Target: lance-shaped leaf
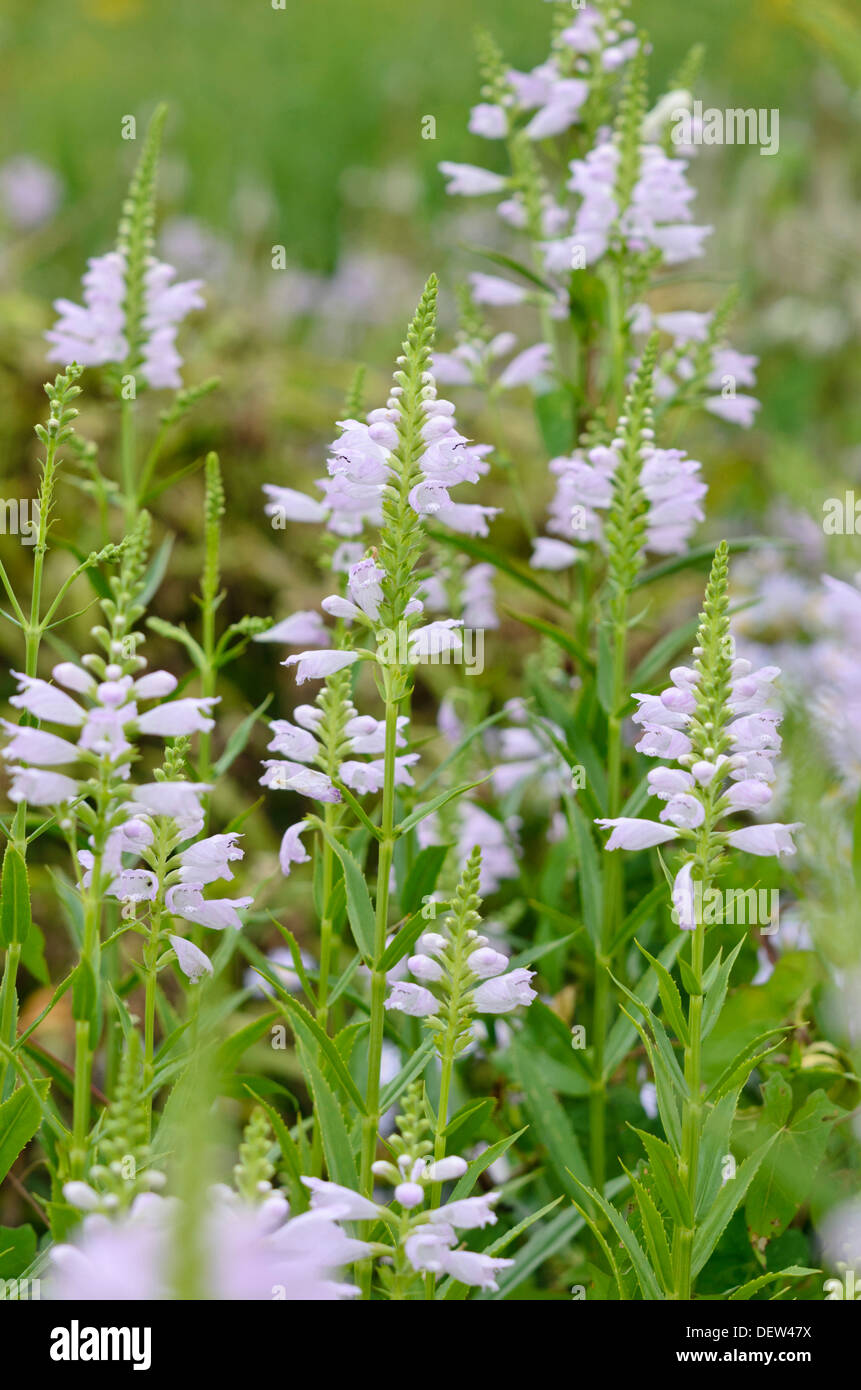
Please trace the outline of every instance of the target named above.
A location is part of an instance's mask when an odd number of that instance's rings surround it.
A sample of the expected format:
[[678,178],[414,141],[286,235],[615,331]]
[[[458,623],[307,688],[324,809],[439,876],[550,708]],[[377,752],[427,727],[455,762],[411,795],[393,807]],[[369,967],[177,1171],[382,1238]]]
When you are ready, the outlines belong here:
[[3,862],[2,877],[0,881],[0,945],[7,947],[13,944],[23,945],[27,940],[32,923],[29,887],[25,860],[18,849],[11,842],[6,849]]
[[744,1200],[750,1186],[766,1156],[774,1144],[777,1136],[773,1135],[742,1163],[735,1177],[723,1186],[708,1213],[697,1229],[694,1239],[691,1273],[694,1278],[699,1274],[711,1256],[735,1211]]

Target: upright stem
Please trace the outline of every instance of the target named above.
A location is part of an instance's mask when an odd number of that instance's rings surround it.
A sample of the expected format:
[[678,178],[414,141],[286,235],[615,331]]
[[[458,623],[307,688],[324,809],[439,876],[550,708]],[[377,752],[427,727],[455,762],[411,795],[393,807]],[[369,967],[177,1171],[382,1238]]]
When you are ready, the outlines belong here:
[[[40,499],[36,545],[34,549],[32,586],[29,621],[25,628],[25,675],[36,677],[39,651],[43,632],[41,618],[41,597],[45,558],[47,551],[48,510],[53,488],[57,443],[52,437],[47,444]],[[21,943],[12,943],[7,951],[0,994],[0,1041],[9,1046],[13,1044],[17,1010],[17,976],[21,955]],[[12,825],[12,842],[25,859],[27,845],[26,828],[27,806],[22,800],[17,805]],[[0,1102],[8,1098],[15,1075],[9,1066],[8,1058],[5,1053],[0,1069]]]
[[[619,854],[612,854],[605,861],[603,889],[603,909],[599,943],[595,964],[595,987],[592,1031],[594,1076],[590,1096],[590,1158],[593,1186],[603,1193],[606,1176],[606,1123],[607,1079],[605,1075],[605,1045],[610,1023],[612,945],[616,932],[619,904],[622,899],[623,881],[623,864]],[[608,720],[608,814],[612,819],[619,815],[621,804],[622,707],[625,696],[628,597],[623,593],[615,603],[613,653],[612,704]]]
[[[682,1121],[682,1147],[679,1168],[679,1180],[687,1195],[691,1216],[691,1227],[678,1229],[674,1253],[676,1280],[676,1297],[681,1300],[690,1299],[692,1290],[691,1266],[696,1224],[695,1218],[700,1140],[703,1107],[701,1100],[702,1022],[703,995],[699,993],[690,996],[688,1019],[689,1040],[685,1049],[684,1073],[689,1093],[684,1102]],[[701,981],[704,965],[705,924],[700,920],[696,924],[692,937],[691,966],[696,981]],[[710,887],[707,880],[703,884],[703,897]]]
[[[73,1177],[82,1178],[85,1173],[90,1119],[93,1058],[91,1017],[75,1017],[75,1058],[73,1108],[73,1135],[70,1161]],[[90,968],[92,988],[97,988],[100,968],[99,955],[99,895],[101,879],[101,852],[97,851],[85,902],[83,946],[80,965]]]
[[317,1007],[317,1020],[323,1029],[327,1029],[328,1017],[328,995],[332,956],[334,926],[330,903],[334,878],[334,854],[328,836],[333,833],[335,816],[333,806],[327,802],[324,809],[324,823],[327,833],[322,842],[322,894],[323,912],[320,931],[320,962]]
[[[143,1083],[146,1094],[147,1139],[150,1135],[152,1121],[154,1065],[155,1020],[158,981],[158,960],[163,912],[163,890],[160,886],[159,895],[153,906],[149,938],[144,951],[143,959],[146,973],[145,988]],[[158,833],[155,873],[159,886],[165,883],[170,846],[170,837],[168,831],[162,827]]]
[[373,1164],[380,1119],[380,1073],[384,1029],[386,976],[378,964],[385,951],[389,905],[389,886],[395,841],[394,822],[398,703],[394,697],[394,668],[384,667],[386,714],[384,776],[381,822],[382,837],[379,848],[375,918],[374,967],[372,975],[366,1100],[368,1113],[362,1124],[361,1191],[370,1198],[373,1190]]
[[133,526],[137,516],[139,502],[135,472],[136,455],[135,442],[135,400],[123,398],[121,402],[121,474],[127,531]]
[[[385,734],[384,779],[381,820],[382,837],[379,847],[375,912],[374,961],[371,984],[370,1021],[366,1091],[367,1114],[362,1118],[362,1135],[360,1185],[363,1196],[373,1197],[373,1166],[380,1124],[380,1076],[384,1035],[386,975],[378,966],[385,950],[389,907],[389,888],[395,840],[394,823],[398,703],[394,697],[392,668],[386,667],[384,671],[386,713]],[[367,1261],[360,1266],[359,1275],[363,1298],[371,1299],[372,1263]]]

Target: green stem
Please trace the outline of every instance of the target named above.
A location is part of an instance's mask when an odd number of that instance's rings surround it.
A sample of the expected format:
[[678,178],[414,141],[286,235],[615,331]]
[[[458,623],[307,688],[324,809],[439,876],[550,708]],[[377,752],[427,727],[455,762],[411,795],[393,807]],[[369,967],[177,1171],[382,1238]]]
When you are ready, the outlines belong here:
[[628,335],[625,320],[625,300],[621,266],[616,266],[609,271],[606,280],[608,295],[608,313],[610,340],[610,383],[613,401],[619,411],[625,398],[625,380],[627,368]]
[[[163,912],[163,888],[160,886],[158,899],[153,904],[149,938],[143,956],[146,975],[145,986],[143,1084],[146,1097],[147,1140],[150,1136],[152,1121],[154,1065],[155,1022],[158,981],[158,960]],[[167,875],[167,863],[169,855],[170,837],[167,830],[162,829],[157,840],[157,858],[154,870],[159,885],[163,885]]]
[[334,876],[334,855],[328,836],[334,832],[335,816],[334,807],[327,803],[324,809],[324,823],[327,834],[322,841],[322,896],[323,910],[320,933],[320,963],[317,1004],[317,1021],[325,1031],[328,1023],[328,994],[333,948],[333,936],[334,924],[330,907]]
[[80,1180],[85,1175],[90,1112],[90,1094],[93,1056],[90,1046],[90,1024],[85,1020],[77,1020],[75,1026],[75,1053],[73,1115],[73,1137],[70,1158],[72,1176]]
[[[604,861],[603,906],[599,949],[596,953],[594,1005],[592,1027],[594,1077],[590,1094],[589,1114],[590,1126],[590,1156],[593,1184],[599,1192],[603,1192],[606,1176],[606,1128],[607,1078],[605,1074],[605,1049],[610,1020],[612,951],[624,892],[623,864],[620,856],[616,852]],[[612,697],[611,712],[608,719],[608,814],[611,819],[617,817],[621,808],[622,711],[625,695],[628,596],[622,593],[615,602],[614,623]]]
[[[73,1111],[73,1139],[70,1159],[73,1177],[80,1178],[84,1175],[87,1153],[91,1104],[90,1100],[93,1060],[91,1041],[92,1021],[90,1016],[80,1017],[75,1015],[75,1057]],[[100,971],[100,929],[99,892],[101,880],[101,850],[97,850],[84,908],[84,932],[80,966],[87,966],[91,973],[92,988],[96,989]]]
[[[692,1293],[691,1267],[696,1225],[695,1216],[702,1116],[701,1085],[703,995],[695,994],[689,998],[688,1030],[689,1036],[684,1059],[684,1073],[689,1093],[684,1102],[682,1120],[682,1147],[679,1168],[679,1180],[686,1193],[691,1213],[691,1227],[678,1229],[674,1253],[677,1299],[688,1300]],[[691,968],[696,979],[701,982],[704,965],[705,924],[698,920],[693,933],[691,948]],[[703,884],[703,896],[708,890],[708,879]]]
[[393,682],[394,670],[388,667],[384,669],[386,716],[384,779],[381,821],[382,838],[379,849],[375,919],[374,968],[372,975],[367,1086],[366,1096],[368,1112],[362,1126],[361,1190],[368,1197],[373,1195],[373,1167],[380,1117],[380,1072],[384,1031],[386,974],[377,966],[385,951],[389,905],[389,885],[394,849],[395,768],[396,764],[398,703],[394,697]]
[[127,531],[131,529],[136,521],[139,503],[135,470],[136,457],[135,438],[135,400],[123,398],[121,402],[121,427],[120,454],[123,495]]
[[[362,1136],[360,1185],[362,1193],[370,1199],[373,1195],[373,1166],[380,1124],[380,1075],[384,1034],[386,974],[377,967],[385,951],[389,908],[389,887],[395,840],[394,825],[398,703],[394,696],[393,669],[386,667],[384,671],[386,718],[384,777],[381,822],[382,837],[379,848],[375,913],[374,958],[371,987],[366,1104],[367,1113],[362,1119]],[[360,1269],[360,1281],[363,1299],[370,1300],[373,1265],[368,1260]]]
[[[24,671],[29,678],[37,675],[39,652],[44,629],[41,618],[42,590],[47,543],[49,515],[56,464],[57,444],[53,436],[47,443],[39,500],[38,528],[33,560],[33,576],[29,621],[24,621],[24,616],[4,571],[4,582],[17,615],[22,623],[25,637],[25,652]],[[0,1037],[4,1043],[11,1045],[17,1016],[17,977],[22,945],[14,943],[8,948],[3,976]],[[12,842],[26,860],[27,845],[26,826],[27,805],[22,801],[17,804],[12,826]],[[7,1099],[13,1081],[8,1060],[4,1055],[0,1073],[0,1101]],[[25,716],[24,723],[32,722]]]

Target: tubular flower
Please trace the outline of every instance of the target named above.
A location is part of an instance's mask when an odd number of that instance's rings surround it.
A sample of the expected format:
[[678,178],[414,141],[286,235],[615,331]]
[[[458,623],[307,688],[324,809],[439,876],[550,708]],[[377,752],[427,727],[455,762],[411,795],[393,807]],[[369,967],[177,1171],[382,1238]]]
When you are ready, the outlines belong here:
[[[553,459],[549,468],[557,477],[556,493],[549,507],[548,530],[563,541],[538,540],[531,562],[533,568],[562,569],[575,564],[583,553],[570,543],[593,541],[605,548],[603,514],[610,508],[613,498],[613,477],[619,465],[618,451],[612,447],[598,446],[587,451],[577,450],[570,456]],[[643,451],[639,483],[648,504],[643,550],[661,554],[684,553],[696,524],[705,518],[702,505],[708,486],[700,478],[701,464],[676,449],[661,449],[648,445]]]
[[[15,672],[19,690],[9,703],[43,722],[53,723],[76,733],[76,742],[40,730],[4,728],[13,735],[2,754],[11,764],[13,802],[25,799],[36,805],[62,804],[90,792],[90,782],[40,770],[61,765],[88,765],[92,770],[101,758],[109,759],[118,778],[127,779],[133,754],[133,739],[140,734],[171,738],[214,728],[210,710],[218,700],[185,698],[156,705],[140,713],[140,702],[161,701],[176,688],[176,678],[162,670],[135,679],[113,664],[106,667],[103,680],[98,681],[84,667],[65,662],[53,668],[54,684]],[[183,815],[193,814],[185,797]],[[84,698],[82,702],[65,693],[67,689]]]
[[[59,315],[56,325],[44,335],[51,345],[47,360],[63,363],[75,361],[84,366],[99,366],[125,363],[129,352],[124,305],[127,293],[127,262],[123,251],[116,250],[90,259],[83,279],[84,303],[80,305],[60,298],[53,304]],[[144,276],[144,298],[142,358],[140,373],[147,385],[154,389],[179,389],[182,383],[179,371],[182,361],[176,349],[176,337],[181,322],[193,310],[203,308],[205,302],[200,293],[203,282],[199,280],[171,283],[176,273],[172,267],[151,257]]]
[[670,673],[671,685],[659,695],[634,695],[639,704],[631,719],[643,730],[636,749],[648,756],[677,762],[677,768],[660,767],[647,774],[651,794],[665,803],[657,820],[623,818],[598,820],[596,824],[613,830],[606,849],[642,849],[671,839],[689,842],[696,858],[686,860],[676,875],[673,890],[674,916],[683,930],[694,927],[696,884],[712,876],[728,845],[762,857],[795,855],[793,836],[798,824],[765,823],[738,829],[723,827],[724,818],[740,811],[761,811],[771,802],[775,760],[782,746],[778,728],[783,715],[768,703],[780,668],[770,666],[754,669],[748,660],[733,657],[728,618],[726,547],[723,543],[716,554],[692,665],[674,668]]
[[501,1193],[493,1192],[428,1206],[436,1185],[463,1177],[469,1168],[466,1160],[457,1156],[449,1156],[436,1161],[402,1152],[395,1163],[383,1159],[373,1165],[374,1176],[394,1188],[391,1208],[371,1202],[340,1184],[303,1177],[302,1182],[311,1190],[311,1213],[346,1212],[350,1219],[378,1220],[390,1214],[397,1229],[397,1244],[414,1272],[451,1276],[466,1284],[490,1290],[497,1289],[495,1275],[514,1262],[456,1248],[461,1238],[458,1233],[482,1229],[498,1222],[494,1209]]
[[[273,1300],[332,1301],[356,1296],[358,1288],[338,1281],[338,1270],[369,1253],[367,1245],[348,1236],[339,1223],[349,1218],[347,1205],[332,1205],[290,1218],[288,1203],[280,1192],[271,1191],[256,1204],[248,1203],[227,1187],[210,1188],[200,1236],[205,1254],[200,1297],[216,1300]],[[51,1251],[50,1298],[62,1300],[153,1300],[174,1298],[175,1243],[179,1212],[177,1200],[146,1192],[136,1198],[129,1211],[112,1219],[99,1213],[88,1214],[69,1243],[55,1246]]]
[[[320,502],[292,490],[267,485],[265,490],[269,499],[265,511],[274,521],[325,521],[329,530],[345,537],[358,536],[365,525],[382,526],[384,491],[394,478],[393,452],[398,448],[399,386],[395,386],[386,407],[370,411],[366,422],[350,419],[338,422],[341,433],[331,446],[327,477],[318,484],[324,495]],[[449,490],[462,483],[476,483],[488,470],[487,456],[491,446],[473,444],[457,431],[454,405],[437,397],[435,380],[429,371],[423,394],[424,423],[422,429],[424,449],[417,466],[422,480],[410,493],[409,503],[415,514],[432,518],[457,531],[486,536],[488,521],[498,509],[453,500]]]

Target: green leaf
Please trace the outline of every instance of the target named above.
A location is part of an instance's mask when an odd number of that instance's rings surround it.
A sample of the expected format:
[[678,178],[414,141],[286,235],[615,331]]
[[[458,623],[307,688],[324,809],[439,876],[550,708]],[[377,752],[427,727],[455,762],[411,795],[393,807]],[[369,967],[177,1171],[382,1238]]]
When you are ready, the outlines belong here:
[[464,247],[470,254],[478,256],[502,267],[512,271],[548,293],[555,298],[557,292],[551,284],[543,279],[532,268],[505,254],[485,247],[473,246]]
[[[500,1301],[506,1298],[517,1285],[521,1283],[554,1256],[569,1249],[574,1238],[585,1225],[584,1216],[581,1210],[575,1207],[562,1210],[558,1215],[534,1232],[524,1246],[518,1251],[516,1267],[502,1272],[498,1280],[498,1290],[490,1296],[493,1301]],[[606,1192],[611,1198],[627,1187],[627,1178],[619,1177],[607,1184]]]
[[444,1130],[448,1150],[455,1153],[459,1152],[472,1142],[492,1114],[496,1103],[493,1097],[476,1099],[466,1102],[450,1119]]
[[[485,1248],[483,1253],[493,1257],[501,1255],[510,1245],[529,1229],[553,1210],[563,1201],[563,1197],[558,1197],[538,1210],[528,1215]],[[446,1299],[465,1299],[469,1296],[470,1288],[449,1276],[441,1285],[441,1298]]]
[[[634,587],[639,587],[688,569],[709,569],[714,559],[714,546],[704,545],[689,551],[682,555],[661,563],[641,572],[634,582]],[[730,555],[771,547],[775,542],[772,538],[750,537],[727,542],[727,550]]]
[[324,836],[338,857],[343,866],[348,917],[356,944],[367,964],[374,967],[375,914],[362,870],[350,851],[325,829],[321,826]]
[[564,387],[535,396],[534,409],[545,448],[551,459],[569,454],[575,443],[573,405],[571,393]]
[[161,636],[177,642],[185,648],[196,668],[201,671],[206,665],[206,657],[198,642],[185,628],[155,617],[148,617],[147,626]]
[[228,1073],[235,1069],[240,1059],[248,1049],[262,1037],[271,1027],[279,1022],[279,1012],[273,1011],[253,1020],[239,1029],[223,1041],[218,1048],[215,1059],[217,1070]]
[[672,1260],[663,1220],[648,1190],[629,1173],[632,1188],[634,1192],[640,1214],[643,1233],[652,1267],[657,1274],[665,1290],[670,1293],[674,1286],[673,1279]]
[[21,962],[25,969],[46,987],[50,987],[50,978],[44,953],[45,937],[38,925],[31,923],[30,931],[22,948]]
[[137,602],[146,608],[159,588],[166,573],[174,541],[173,535],[167,535],[162,542],[149,564]]
[[613,709],[613,657],[612,632],[606,622],[600,622],[598,629],[598,649],[597,682],[596,688],[599,702],[606,715],[611,715],[615,713]]
[[513,559],[493,546],[466,535],[443,532],[429,526],[424,528],[433,540],[459,552],[463,552],[478,560],[492,564],[495,568],[506,574],[521,586],[540,596],[557,607],[564,607],[559,597],[534,577],[533,572],[525,565]]
[[736,959],[746,940],[743,936],[724,961],[720,964],[713,980],[706,989],[702,1017],[702,1036],[703,1040],[709,1035],[717,1021],[723,1008],[732,969]]
[[0,1227],[0,1280],[14,1279],[20,1276],[34,1260],[36,1252],[36,1232],[30,1225],[23,1225],[15,1228]]
[[566,808],[575,832],[578,862],[578,876],[585,929],[597,950],[599,944],[603,910],[603,889],[598,855],[591,829],[577,803],[571,798],[566,798]]
[[768,1241],[782,1234],[809,1196],[825,1152],[832,1127],[846,1112],[834,1104],[823,1090],[817,1090],[810,1095],[789,1124],[776,1127],[770,1120],[765,1126],[776,1142],[763,1162],[750,1190],[745,1215],[751,1236],[758,1241]]
[[298,1001],[287,995],[281,1002],[282,1007],[296,1033],[300,1035],[304,1044],[312,1054],[314,1042],[325,1056],[344,1091],[361,1115],[368,1114],[364,1101],[337,1048],[319,1024]]
[[643,922],[647,921],[662,904],[666,905],[667,899],[665,884],[659,883],[654,886],[637,904],[623,921],[612,944],[611,950],[614,955],[622,945],[631,938]]
[[[625,1058],[636,1035],[636,1030],[627,1015],[620,1013],[610,1030],[605,1053],[605,1075],[610,1076]],[[653,1004],[658,994],[658,980],[651,967],[647,967],[643,974],[636,983],[636,993],[638,998],[648,1005]],[[683,944],[682,934],[678,932],[657,958],[668,968],[675,962]],[[639,923],[634,923],[635,930]]]
[[413,1080],[423,1072],[436,1047],[436,1040],[432,1036],[425,1039],[396,1077],[383,1089],[380,1099],[380,1110],[383,1114],[394,1105]]
[[265,698],[232,732],[221,756],[215,764],[213,770],[216,776],[222,776],[242,752],[246,746],[256,723],[265,711],[274,696],[270,693]]
[[0,1182],[4,1179],[18,1156],[38,1131],[42,1118],[42,1105],[48,1094],[50,1083],[47,1078],[41,1078],[29,1085],[22,1086],[12,1094],[10,1098],[0,1105]]
[[550,1161],[560,1183],[569,1196],[576,1197],[579,1189],[571,1175],[571,1170],[583,1181],[589,1181],[589,1171],[574,1129],[564,1109],[548,1085],[542,1071],[540,1054],[536,1056],[519,1038],[511,1046],[510,1051],[515,1069],[525,1095],[527,1107],[537,1135],[547,1150]]
[[651,1266],[634,1233],[624,1218],[603,1195],[593,1188],[579,1184],[601,1211],[612,1226],[630,1258],[645,1301],[661,1300],[661,1290]]
[[689,1093],[688,1085],[677,1060],[671,1041],[662,1024],[645,1002],[639,998],[611,974],[611,978],[617,986],[645,1015],[652,1033],[658,1054],[674,1089],[683,1100]]
[[553,642],[588,670],[593,669],[594,664],[588,651],[567,631],[550,621],[533,615],[527,614],[504,607],[506,614],[515,620],[542,634]]
[[723,1297],[731,1301],[747,1301],[758,1291],[777,1280],[783,1278],[801,1278],[822,1273],[819,1270],[801,1266],[792,1265],[781,1270],[767,1273],[751,1280],[744,1284],[726,1292]]
[[691,1276],[696,1277],[708,1261],[736,1209],[744,1200],[748,1190],[763,1161],[775,1142],[777,1136],[773,1136],[744,1161],[733,1179],[728,1180],[719,1193],[709,1212],[695,1232]]
[[430,801],[418,807],[396,827],[396,833],[399,837],[412,829],[423,820],[433,814],[450,801],[483,784],[488,778],[483,778],[476,781],[463,784],[438,795]]
[[359,1178],[352,1146],[343,1114],[336,1098],[315,1061],[311,1051],[303,1044],[299,1044],[299,1060],[314,1102],[315,1121],[320,1133],[330,1179],[356,1191],[359,1189]]
[[854,809],[853,826],[852,867],[856,890],[861,892],[861,795],[860,793]]
[[777,1048],[778,1044],[764,1052],[759,1051],[768,1039],[776,1034],[782,1034],[789,1030],[785,1027],[771,1028],[754,1038],[743,1046],[724,1069],[707,1093],[705,1098],[707,1102],[717,1101],[740,1084],[743,1085],[755,1065]]
[[657,977],[660,996],[665,1016],[672,1027],[678,1039],[687,1047],[689,1040],[689,1033],[687,1020],[684,1015],[681,997],[675,982],[666,967],[646,950],[640,943],[636,942],[637,947],[650,963]]
[[401,894],[400,905],[402,913],[406,916],[410,916],[421,908],[426,898],[434,892],[439,875],[451,846],[446,844],[428,846],[419,852],[410,869]]
[[650,682],[668,667],[673,656],[681,650],[690,647],[698,629],[699,617],[684,621],[657,641],[637,665],[630,679],[631,690],[644,690]]
[[9,842],[5,852],[0,883],[0,945],[7,947],[14,943],[23,944],[27,940],[32,922],[28,877],[24,858],[13,844]]
[[[630,680],[631,690],[646,690],[651,681],[669,666],[673,657],[680,651],[689,649],[699,627],[699,617],[684,621],[658,640],[637,666]],[[731,615],[753,606],[753,602],[749,601],[731,605],[729,611]],[[647,582],[641,577],[640,582]]]
[[526,1131],[524,1127],[490,1146],[471,1161],[465,1174],[459,1179],[452,1192],[451,1200],[461,1200],[469,1195],[481,1175],[510,1149]]
[[686,1191],[679,1182],[675,1156],[666,1141],[644,1131],[634,1128],[646,1151],[649,1166],[648,1171],[663,1205],[676,1226],[688,1229],[693,1225],[693,1214]]
[[291,1211],[296,1214],[307,1209],[309,1202],[308,1191],[301,1182],[303,1167],[298,1148],[280,1114],[254,1091],[251,1086],[246,1086],[248,1091],[265,1111],[270,1121],[286,1167]]
[[710,1108],[702,1126],[696,1193],[696,1212],[698,1216],[711,1207],[721,1186],[723,1161],[730,1151],[730,1138],[738,1097],[738,1090],[726,1094],[715,1106]]
[[428,922],[419,911],[397,931],[380,960],[379,965],[380,971],[386,973],[409,952],[419,937],[428,927]]

